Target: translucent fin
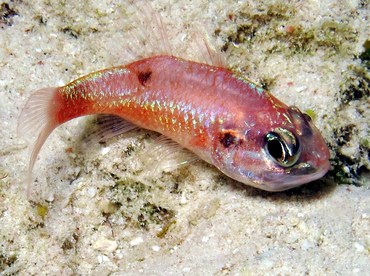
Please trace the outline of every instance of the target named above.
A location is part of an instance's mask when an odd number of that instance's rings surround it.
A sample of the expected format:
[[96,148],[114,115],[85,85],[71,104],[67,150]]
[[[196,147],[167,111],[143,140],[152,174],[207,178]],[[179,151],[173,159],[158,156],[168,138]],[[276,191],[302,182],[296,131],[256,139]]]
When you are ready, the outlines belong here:
[[33,137],[37,137],[32,149],[28,169],[27,177],[26,181],[27,185],[27,196],[30,197],[30,186],[32,174],[32,170],[39,152],[42,146],[47,138],[53,130],[55,128],[59,125],[53,112],[54,98],[59,88],[51,87],[53,88],[43,88],[33,93],[26,103],[20,115],[18,122],[18,135],[22,137],[26,136]]
[[132,15],[137,27],[132,30],[129,34],[130,38],[127,47],[128,53],[135,59],[145,58],[154,55],[172,55],[172,52],[165,24],[163,23],[163,19],[159,13],[153,8],[149,2],[145,1],[138,1],[130,7],[133,8]]
[[128,122],[120,117],[113,115],[109,115],[101,114],[97,115],[95,128],[89,133],[86,139],[86,143],[102,142],[130,131],[138,128],[138,127]]
[[132,16],[138,27],[132,30],[129,34],[130,38],[128,47],[127,45],[129,55],[134,59],[144,58],[154,55],[173,55],[185,59],[200,62],[219,67],[226,68],[226,59],[224,54],[211,45],[215,44],[209,36],[207,36],[202,27],[193,27],[193,29],[187,36],[191,41],[188,46],[184,46],[182,42],[176,51],[176,52],[172,49],[170,41],[171,41],[164,19],[151,5],[148,1],[139,1],[131,5],[132,11]]
[[173,170],[179,167],[191,163],[200,159],[193,153],[183,147],[176,142],[169,138],[161,134],[148,149],[138,156],[143,162],[146,165],[145,172],[146,175],[154,175],[159,173],[163,171],[168,171]]
[[211,41],[212,39],[202,31],[200,27],[197,27],[195,31],[194,30],[192,34],[193,42],[190,46],[192,50],[191,52],[197,54],[191,57],[193,60],[211,65],[218,67],[226,68],[227,67],[225,54],[218,50],[213,46],[215,43]]

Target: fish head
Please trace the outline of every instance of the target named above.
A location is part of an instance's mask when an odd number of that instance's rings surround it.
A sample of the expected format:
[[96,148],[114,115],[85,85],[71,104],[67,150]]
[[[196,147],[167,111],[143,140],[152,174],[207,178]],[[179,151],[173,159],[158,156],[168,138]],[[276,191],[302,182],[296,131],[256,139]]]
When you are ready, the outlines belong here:
[[278,113],[264,113],[264,120],[260,122],[255,117],[253,127],[240,125],[236,128],[221,128],[218,143],[215,148],[214,157],[214,163],[223,173],[240,182],[268,191],[283,191],[318,179],[326,174],[330,167],[329,159],[330,155],[329,150],[322,136],[308,115],[302,113],[297,107],[281,107]]

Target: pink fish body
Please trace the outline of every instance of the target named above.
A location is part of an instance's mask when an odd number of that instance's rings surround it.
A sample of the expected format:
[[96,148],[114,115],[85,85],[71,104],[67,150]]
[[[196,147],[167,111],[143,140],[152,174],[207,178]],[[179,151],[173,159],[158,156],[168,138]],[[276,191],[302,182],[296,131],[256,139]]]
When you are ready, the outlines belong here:
[[245,184],[269,191],[282,191],[321,178],[330,169],[328,149],[323,138],[308,116],[295,107],[289,107],[262,89],[224,68],[185,60],[169,55],[159,55],[140,60],[124,66],[110,68],[84,76],[62,87],[41,89],[31,96],[20,116],[19,131],[24,132],[37,129],[40,133],[32,154],[29,169],[30,174],[40,148],[53,129],[67,121],[83,115],[96,114],[112,114],[140,127],[158,132],[172,139],[221,171],[228,176]]

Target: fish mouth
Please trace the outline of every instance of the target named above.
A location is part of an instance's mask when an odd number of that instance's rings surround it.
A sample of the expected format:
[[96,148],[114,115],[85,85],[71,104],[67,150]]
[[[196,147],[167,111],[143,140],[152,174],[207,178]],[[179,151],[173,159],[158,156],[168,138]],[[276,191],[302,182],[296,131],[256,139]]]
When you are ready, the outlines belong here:
[[262,176],[262,182],[260,188],[269,191],[282,191],[290,189],[313,181],[319,179],[325,175],[330,168],[330,164],[331,163],[327,162],[319,167],[316,167],[308,163],[303,162],[281,172],[265,172]]

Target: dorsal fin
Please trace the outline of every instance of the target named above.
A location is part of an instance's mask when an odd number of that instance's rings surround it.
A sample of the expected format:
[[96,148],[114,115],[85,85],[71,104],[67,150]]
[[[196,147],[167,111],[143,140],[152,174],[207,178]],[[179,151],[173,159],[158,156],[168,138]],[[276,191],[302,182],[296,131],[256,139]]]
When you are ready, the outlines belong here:
[[136,60],[155,55],[175,55],[172,51],[166,27],[161,16],[148,1],[139,1],[128,6],[129,15],[133,18],[133,28],[128,35],[129,37],[127,45],[124,45],[131,56]]
[[196,28],[196,31],[194,31],[192,36],[194,41],[192,47],[193,51],[190,51],[196,54],[192,59],[204,63],[218,67],[226,68],[227,67],[225,54],[218,50],[214,47],[214,43],[210,37],[203,32],[200,28]]
[[176,49],[173,46],[171,42],[175,39],[169,35],[165,19],[153,7],[148,1],[139,1],[131,5],[132,15],[135,27],[129,34],[128,51],[134,60],[155,55],[173,55],[185,59],[199,62],[219,67],[223,67],[226,68],[226,59],[224,54],[213,46],[215,44],[212,40],[200,26],[190,26],[190,31],[185,35],[189,38],[186,46]]

